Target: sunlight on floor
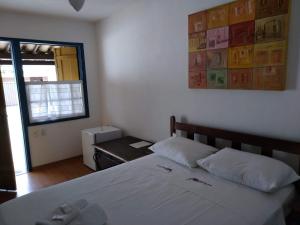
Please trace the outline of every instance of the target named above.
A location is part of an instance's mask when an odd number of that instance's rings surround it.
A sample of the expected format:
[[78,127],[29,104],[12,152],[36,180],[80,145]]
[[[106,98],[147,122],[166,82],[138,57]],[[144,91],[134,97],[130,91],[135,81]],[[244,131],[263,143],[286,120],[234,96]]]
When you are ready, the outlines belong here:
[[28,173],[23,173],[25,174],[20,174],[16,177],[17,189],[17,196],[19,197],[27,194],[33,191],[34,190],[31,186],[30,179],[30,177]]

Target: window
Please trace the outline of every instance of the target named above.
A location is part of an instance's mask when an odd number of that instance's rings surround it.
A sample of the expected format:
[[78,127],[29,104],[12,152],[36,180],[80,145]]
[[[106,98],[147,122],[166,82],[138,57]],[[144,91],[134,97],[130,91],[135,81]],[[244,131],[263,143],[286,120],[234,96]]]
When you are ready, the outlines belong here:
[[58,82],[30,82],[26,83],[26,90],[29,112],[29,118],[31,123],[68,118],[71,117],[85,116],[85,111],[83,95],[82,86],[82,81],[60,81]]
[[32,124],[38,124],[83,117],[87,114],[84,88],[85,84],[83,77],[81,73],[78,57],[80,56],[78,53],[78,46],[54,44],[29,42],[20,42],[23,76],[25,84],[28,111],[29,123]]
[[[1,49],[0,60],[6,67],[1,68],[8,75],[12,75],[16,71],[19,94],[21,97],[21,108],[24,119],[25,126],[30,126],[89,117],[89,112],[84,60],[83,44],[79,43],[72,43],[45,41],[38,41],[8,38],[0,38],[0,49]],[[12,46],[12,58],[8,57],[11,49],[1,45],[5,41]]]

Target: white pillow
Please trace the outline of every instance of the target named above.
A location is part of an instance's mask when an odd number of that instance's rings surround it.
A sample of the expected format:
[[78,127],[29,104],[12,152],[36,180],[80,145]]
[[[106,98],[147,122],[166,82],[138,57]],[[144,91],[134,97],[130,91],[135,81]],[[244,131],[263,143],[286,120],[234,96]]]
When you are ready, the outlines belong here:
[[197,160],[204,158],[219,150],[215,148],[183,137],[177,136],[160,141],[148,148],[157,154],[168,158],[178,163],[182,164],[191,168],[197,167]]
[[240,151],[229,148],[225,148],[213,155],[209,156],[205,159],[201,159],[197,161],[198,165],[202,167],[211,173],[215,175],[237,183],[243,184],[258,190],[266,192],[273,192],[283,187],[296,181],[300,178],[293,169],[284,163],[275,159],[268,157],[256,154],[245,152]]

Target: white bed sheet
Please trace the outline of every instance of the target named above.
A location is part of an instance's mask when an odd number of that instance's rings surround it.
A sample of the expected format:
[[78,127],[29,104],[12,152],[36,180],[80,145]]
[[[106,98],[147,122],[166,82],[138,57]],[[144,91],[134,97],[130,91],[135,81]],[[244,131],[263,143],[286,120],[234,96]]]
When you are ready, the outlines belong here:
[[[55,208],[61,204],[84,198],[93,203],[97,203],[106,211],[108,218],[108,225],[218,225],[285,225],[282,206],[290,198],[294,191],[294,186],[287,187],[274,194],[266,194],[216,177],[199,168],[192,169],[184,167],[169,160],[152,154],[143,158],[64,183],[47,188],[0,205],[0,225],[34,225],[37,220],[44,219]],[[212,185],[208,186],[195,181],[187,180],[189,178],[197,178]],[[156,165],[164,166],[173,169],[170,173]]]

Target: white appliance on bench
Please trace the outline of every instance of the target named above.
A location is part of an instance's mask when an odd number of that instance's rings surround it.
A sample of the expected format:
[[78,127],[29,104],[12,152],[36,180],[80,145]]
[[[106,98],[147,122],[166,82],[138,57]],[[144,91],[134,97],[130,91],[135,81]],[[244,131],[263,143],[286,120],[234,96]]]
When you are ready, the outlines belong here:
[[122,133],[120,129],[115,127],[109,126],[103,126],[99,127],[82,130],[82,143],[83,159],[83,163],[90,168],[96,171],[96,167],[95,162],[93,158],[94,154],[94,149],[93,144],[112,140],[117,139],[122,137]]

